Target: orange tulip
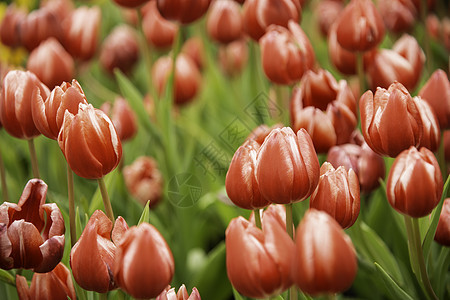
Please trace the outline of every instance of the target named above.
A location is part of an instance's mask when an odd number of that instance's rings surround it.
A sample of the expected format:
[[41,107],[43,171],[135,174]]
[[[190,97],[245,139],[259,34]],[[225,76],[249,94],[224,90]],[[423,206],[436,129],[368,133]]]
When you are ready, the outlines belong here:
[[444,246],[450,247],[450,198],[446,198],[448,199],[445,199],[443,205],[438,224],[434,238],[435,241],[440,244]]
[[429,104],[433,109],[438,119],[441,129],[450,128],[450,82],[447,75],[444,71],[439,69],[434,72],[419,92],[419,96]]
[[274,128],[283,128],[283,125],[279,123],[276,124],[270,127],[264,124],[260,125],[253,130],[252,131],[249,135],[246,140],[250,140],[250,139],[254,140],[261,146],[266,138]]
[[142,27],[143,31],[148,43],[159,49],[163,49],[171,47],[173,43],[178,32],[178,25],[170,21],[163,18],[159,12],[156,5],[156,1],[151,1],[146,4],[144,8],[145,12],[142,23]]
[[137,122],[137,117],[135,113],[130,106],[127,100],[122,97],[117,97],[111,109],[111,105],[109,102],[105,102],[101,107],[101,108],[106,114],[110,116],[120,140],[124,142],[133,138],[137,132],[138,127]]
[[174,20],[178,21],[183,24],[188,24],[194,22],[205,14],[212,0],[157,0],[158,9],[163,17],[169,20]]
[[239,5],[235,2],[226,0],[216,0],[211,6],[207,19],[207,31],[210,37],[216,41],[220,43],[227,44],[240,38],[241,38],[243,31],[243,23]]

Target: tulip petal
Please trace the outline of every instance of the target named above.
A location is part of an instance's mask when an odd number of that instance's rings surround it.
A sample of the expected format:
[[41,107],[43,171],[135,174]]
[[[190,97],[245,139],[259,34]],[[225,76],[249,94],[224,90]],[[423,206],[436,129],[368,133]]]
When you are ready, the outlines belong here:
[[14,259],[14,268],[21,268],[30,269],[41,264],[43,258],[41,252],[40,247],[43,242],[43,240],[39,232],[34,225],[23,220],[15,220],[8,228],[8,235],[10,242],[11,240],[12,248],[11,257]]

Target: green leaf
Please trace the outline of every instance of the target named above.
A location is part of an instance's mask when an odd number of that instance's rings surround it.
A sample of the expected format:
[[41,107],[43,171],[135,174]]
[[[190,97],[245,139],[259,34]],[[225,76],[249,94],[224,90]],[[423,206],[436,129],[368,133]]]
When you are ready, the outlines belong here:
[[8,284],[15,286],[15,279],[13,275],[7,271],[6,270],[0,269],[0,281],[2,281]]
[[81,222],[81,219],[79,211],[79,207],[77,205],[75,218],[76,228],[76,236],[77,242],[80,237],[83,230],[84,229]]
[[237,300],[244,300],[244,299],[234,287],[233,286],[233,291],[234,299]]
[[434,240],[434,238],[438,223],[443,204],[444,200],[446,197],[449,188],[450,182],[450,176],[448,176],[446,181],[444,187],[440,202],[433,212],[431,218],[432,220],[424,239],[422,244],[423,250],[423,254],[426,260],[428,260],[429,253],[432,241]]
[[404,300],[413,300],[413,298],[402,289],[393,279],[379,264],[375,262],[375,266],[377,271],[377,273],[382,280],[385,285],[386,289],[386,292],[390,294],[393,298],[393,299]]
[[137,225],[138,225],[144,222],[149,223],[150,223],[150,210],[149,205],[150,201],[147,201],[147,202],[143,210]]

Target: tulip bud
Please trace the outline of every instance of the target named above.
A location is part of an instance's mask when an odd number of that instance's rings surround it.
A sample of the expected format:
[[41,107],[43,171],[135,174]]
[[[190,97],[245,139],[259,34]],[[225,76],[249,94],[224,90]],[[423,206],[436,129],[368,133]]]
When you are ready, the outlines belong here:
[[128,228],[127,224],[122,217],[118,217],[114,225],[114,230],[112,221],[100,210],[96,210],[90,218],[79,239],[70,252],[70,264],[73,274],[75,280],[82,289],[104,293],[117,287],[113,277],[113,272],[115,269],[114,261],[117,245]]
[[441,129],[450,128],[450,82],[447,75],[444,71],[439,69],[434,72],[419,92],[419,96],[429,104],[433,109],[438,119]]
[[55,268],[61,260],[64,252],[64,235],[65,229],[63,216],[55,203],[45,203],[47,190],[47,185],[41,179],[32,179],[27,183],[17,204],[13,203],[5,202],[0,206],[0,241],[2,250],[0,253],[0,268],[8,270],[14,268],[32,269],[34,272],[43,273],[49,272]]
[[226,245],[226,261],[228,278],[236,290],[243,295],[254,298],[267,298],[274,295],[278,295],[292,285],[292,281],[290,273],[294,248],[294,243],[287,233],[284,216],[281,212],[285,209],[269,205],[269,208],[263,213],[262,222],[262,230],[258,228],[252,223],[242,217],[235,218],[230,222],[226,231],[225,241]]
[[357,270],[357,265],[356,252],[350,238],[344,232],[337,222],[326,213],[313,209],[309,209],[305,214],[300,224],[297,229],[295,239],[295,248],[292,269],[292,274],[294,282],[302,291],[312,295],[316,295],[322,293],[338,293],[347,290],[352,284],[356,276]]
[[248,0],[244,3],[243,10],[243,24],[244,30],[253,40],[258,41],[263,36],[269,26],[273,24],[287,28],[290,20],[294,21],[294,23],[299,23],[301,16],[301,7],[298,0],[270,0],[266,1]]
[[174,41],[178,31],[178,25],[174,23],[163,18],[160,14],[156,6],[156,1],[150,1],[145,6],[146,12],[143,18],[142,25],[143,31],[148,43],[159,49],[163,49],[171,47]]
[[427,148],[433,152],[436,152],[440,144],[440,137],[441,137],[439,125],[437,118],[433,110],[429,104],[421,99],[421,98],[416,96],[412,99],[416,104],[419,110],[422,121],[423,127],[423,134],[420,142],[419,147],[423,147]]
[[387,182],[387,197],[389,202],[394,209],[403,214],[416,218],[422,217],[427,215],[436,207],[440,200],[443,188],[443,181],[439,166],[435,157],[431,151],[423,147],[419,151],[413,146],[399,154],[392,165]]
[[71,14],[74,9],[74,5],[73,1],[69,0],[43,0],[45,1],[40,1],[40,8],[43,8],[48,10],[54,15],[55,15],[58,20],[58,22],[62,23],[66,17],[67,17]]
[[288,25],[288,29],[280,26],[273,26],[269,27],[266,34],[260,39],[262,65],[266,76],[273,82],[279,84],[291,84],[299,80],[307,70],[310,70],[314,66],[315,60],[314,52],[309,40],[299,25],[293,21],[289,21]]
[[310,137],[308,133],[303,129],[299,130],[296,135],[289,126],[281,129],[274,129],[267,137],[259,150],[257,155],[256,178],[262,196],[273,203],[286,204],[301,201],[310,196],[318,184],[320,169],[319,162]]
[[337,26],[336,30],[337,40],[342,47],[349,51],[359,51],[363,52],[374,48],[383,40],[385,32],[384,24],[381,16],[377,10],[374,4],[371,0],[352,0],[344,9],[339,19],[336,20]]
[[440,38],[441,30],[440,26],[441,28],[440,22],[437,16],[433,13],[429,13],[426,20],[426,31],[429,36],[434,40],[439,40]]
[[121,142],[117,134],[112,122],[104,112],[95,108],[90,104],[79,103],[78,113],[74,115],[66,109],[63,123],[58,138],[58,143],[70,167],[78,176],[90,179],[97,179],[102,177],[114,169],[118,164],[122,156],[122,149]]
[[226,75],[230,76],[234,76],[240,74],[243,70],[247,63],[248,59],[248,49],[247,44],[245,40],[238,40],[226,45],[220,47],[218,57],[220,66],[222,70]]
[[260,125],[253,130],[249,135],[246,140],[251,140],[249,139],[256,141],[259,145],[260,146],[262,145],[265,139],[270,133],[273,129],[279,128],[279,129],[283,128],[283,125],[279,123],[276,124],[270,127],[264,124]]
[[178,21],[183,24],[188,24],[194,22],[205,14],[212,0],[157,0],[158,9],[163,17],[169,20],[174,20]]
[[6,46],[13,47],[17,47],[21,45],[20,34],[19,29],[20,31],[20,25],[26,17],[26,13],[20,9],[13,4],[9,4],[7,9],[1,21],[0,28],[0,39],[2,44]]
[[162,236],[155,227],[145,222],[133,227],[126,231],[117,247],[113,271],[114,277],[119,287],[135,298],[153,298],[159,295],[171,281],[174,274],[174,260],[170,249]]
[[8,133],[16,138],[25,139],[30,139],[39,135],[40,133],[33,122],[31,106],[35,89],[39,90],[41,96],[46,98],[49,94],[49,90],[36,76],[36,75],[28,71],[13,70],[8,72],[3,80],[2,97],[0,97],[0,119],[3,126]]
[[111,103],[104,103],[101,108],[106,114],[110,116],[120,140],[124,142],[133,138],[137,131],[137,117],[135,113],[130,106],[127,100],[122,97],[117,97],[112,108],[112,113],[111,110]]
[[51,37],[54,37],[58,39],[61,37],[61,25],[58,21],[58,18],[54,15],[52,11],[46,8],[42,8],[33,11],[27,15],[26,19],[20,23],[20,30],[19,28],[21,43],[29,52],[38,47],[41,42],[46,40]]
[[414,5],[411,0],[379,0],[378,3],[378,7],[380,14],[383,18],[385,24],[388,30],[395,33],[400,33],[408,31],[412,28],[416,20],[418,14]]
[[158,168],[157,162],[153,159],[149,157],[141,156],[134,161],[131,165],[124,167],[123,172],[125,183],[131,195],[134,197],[144,206],[150,200],[150,207],[155,205],[161,200],[163,189],[163,178],[161,173]]
[[319,27],[322,35],[327,36],[333,23],[337,20],[341,13],[344,8],[344,2],[340,0],[325,0],[319,2],[315,11],[316,15],[318,19]]
[[328,34],[328,52],[331,62],[339,72],[348,75],[352,75],[356,74],[356,54],[343,48],[337,41],[337,36],[336,32],[337,28],[337,22],[334,22],[331,26],[330,30]]
[[112,75],[116,67],[124,73],[129,73],[139,59],[139,49],[136,34],[128,25],[120,25],[113,30],[106,38],[103,43],[102,49],[100,55],[100,63],[103,68]]
[[325,162],[320,169],[321,174],[317,188],[311,196],[310,201],[310,208],[314,208],[326,212],[336,220],[344,229],[348,228],[354,224],[359,214],[360,206],[360,188],[357,176],[353,169],[346,170],[342,166],[335,169],[329,162]]
[[228,44],[233,41],[237,40],[241,37],[243,30],[242,18],[240,10],[240,6],[236,2],[225,0],[216,0],[211,6],[207,19],[207,31],[210,37],[216,41],[220,43]]
[[95,6],[90,8],[83,6],[81,6],[71,13],[71,15],[64,20],[63,26],[64,46],[71,55],[82,60],[89,60],[95,55],[97,48],[100,33],[101,11],[99,7]]
[[203,67],[205,63],[205,53],[203,44],[202,40],[198,37],[191,37],[184,43],[181,52],[185,54],[191,58],[194,62],[200,71]]
[[122,7],[129,8],[135,8],[149,1],[150,0],[114,0],[115,3]]
[[422,120],[417,105],[413,100],[408,91],[401,83],[395,82],[389,86],[388,90],[382,88],[378,88],[374,95],[370,90],[362,95],[360,100],[361,130],[368,145],[378,154],[395,157],[402,151],[412,146],[418,146],[423,133],[423,127]]
[[440,244],[447,247],[450,247],[450,198],[448,198],[444,200],[444,201],[442,209],[439,220],[434,238],[435,241]]
[[16,289],[20,300],[47,300],[72,299],[76,299],[76,295],[70,271],[63,263],[59,263],[53,270],[47,273],[34,273],[33,277],[29,288],[26,278],[20,275],[16,275]]
[[191,295],[189,295],[184,284],[179,288],[179,289],[177,293],[175,292],[175,288],[170,288],[170,286],[169,286],[154,300],[201,300],[201,298],[197,288],[194,287],[192,290]]
[[65,81],[70,81],[74,75],[74,61],[70,54],[66,52],[63,46],[54,38],[49,38],[32,51],[27,62],[27,69],[32,72],[45,84],[51,89]]
[[238,206],[245,209],[259,209],[267,206],[271,203],[260,194],[258,182],[256,180],[256,170],[257,162],[256,158],[260,146],[255,140],[248,140],[236,151],[230,164],[226,177],[225,185],[228,196],[233,203]]
[[[201,75],[195,64],[190,57],[181,53],[176,57],[176,62],[174,78],[174,102],[180,105],[188,103],[195,97],[199,90],[201,85]],[[165,91],[167,81],[172,70],[172,58],[168,56],[164,56],[159,58],[154,64],[152,70],[152,76],[154,80],[154,85],[160,96],[162,96]]]

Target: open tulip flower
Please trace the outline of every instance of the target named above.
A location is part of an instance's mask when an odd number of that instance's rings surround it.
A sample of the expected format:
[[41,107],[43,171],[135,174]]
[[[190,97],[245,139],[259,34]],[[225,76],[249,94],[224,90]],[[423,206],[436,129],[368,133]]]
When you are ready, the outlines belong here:
[[200,294],[198,290],[194,287],[192,290],[191,294],[189,295],[186,288],[184,284],[179,288],[178,292],[175,292],[175,288],[170,288],[170,286],[169,286],[154,300],[201,300]]
[[0,207],[0,241],[1,245],[0,260],[0,268],[8,270],[14,268],[32,269],[34,272],[45,273],[54,269],[62,259],[64,248],[65,239],[64,235],[65,229],[63,217],[59,209],[55,203],[45,203],[47,191],[47,186],[41,179],[32,179],[27,183],[19,200],[18,204],[5,202]]

